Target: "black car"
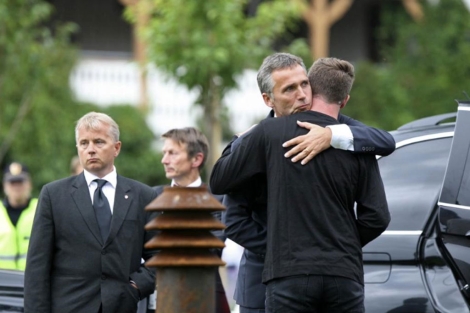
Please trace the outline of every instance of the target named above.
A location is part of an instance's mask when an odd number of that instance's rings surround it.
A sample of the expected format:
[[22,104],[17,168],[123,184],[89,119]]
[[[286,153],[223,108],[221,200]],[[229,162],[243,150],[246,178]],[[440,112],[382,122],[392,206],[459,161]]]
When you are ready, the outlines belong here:
[[23,293],[24,279],[24,272],[20,271],[8,270],[0,270],[0,313],[12,313],[23,312],[23,299],[24,291]]
[[[24,312],[24,272],[22,271],[0,269],[0,313],[13,313]],[[147,312],[145,307],[147,303],[146,300],[142,300],[138,307],[137,313]]]
[[[365,306],[368,313],[429,313],[442,312],[463,313],[470,312],[470,296],[468,283],[470,283],[470,109],[470,103],[460,102],[458,112],[429,117],[409,123],[392,132],[396,142],[396,150],[392,155],[378,159],[392,219],[388,228],[381,236],[363,248],[365,280]],[[443,123],[458,115],[457,122]]]

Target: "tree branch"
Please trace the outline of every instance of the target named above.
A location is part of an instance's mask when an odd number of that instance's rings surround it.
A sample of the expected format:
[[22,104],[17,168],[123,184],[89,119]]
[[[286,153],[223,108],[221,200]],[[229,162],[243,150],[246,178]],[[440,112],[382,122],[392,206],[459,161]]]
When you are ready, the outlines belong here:
[[344,15],[349,9],[353,3],[353,0],[334,0],[330,5],[330,7],[328,11],[329,20],[329,24],[332,25],[342,17],[344,16]]
[[415,21],[421,21],[424,16],[423,10],[421,4],[417,1],[419,0],[402,0],[402,2],[406,10],[411,16]]
[[1,164],[13,141],[24,119],[30,108],[31,99],[27,94],[23,95],[20,107],[14,121],[13,122],[11,127],[0,147],[0,164]]

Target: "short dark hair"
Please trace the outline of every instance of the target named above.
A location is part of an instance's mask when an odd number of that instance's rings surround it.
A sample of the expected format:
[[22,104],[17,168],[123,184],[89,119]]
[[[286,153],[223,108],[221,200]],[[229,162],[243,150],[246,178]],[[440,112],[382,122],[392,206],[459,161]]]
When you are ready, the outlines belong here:
[[163,134],[161,137],[166,139],[170,139],[181,144],[186,144],[187,152],[189,158],[193,157],[198,153],[203,153],[203,160],[200,165],[199,169],[203,168],[204,165],[209,152],[209,145],[207,137],[203,133],[197,129],[192,127],[185,127],[187,128],[172,129]]
[[345,99],[350,93],[354,80],[355,75],[354,72],[354,66],[347,61],[331,57],[329,58],[321,58],[315,61],[308,71],[308,76],[314,98],[317,94],[323,96],[328,103],[339,103]]

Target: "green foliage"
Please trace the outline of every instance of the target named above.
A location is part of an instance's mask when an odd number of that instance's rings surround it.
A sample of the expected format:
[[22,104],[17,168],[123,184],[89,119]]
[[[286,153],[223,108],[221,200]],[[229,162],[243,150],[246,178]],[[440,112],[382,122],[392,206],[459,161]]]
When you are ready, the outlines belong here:
[[[149,47],[148,51],[150,60],[161,70],[169,76],[175,78],[190,89],[199,90],[199,96],[195,104],[202,106],[204,131],[210,142],[212,152],[207,161],[209,171],[218,155],[222,131],[234,133],[227,129],[228,123],[221,125],[226,111],[222,109],[225,93],[237,86],[236,78],[247,68],[258,68],[264,58],[273,52],[272,48],[274,41],[290,27],[294,27],[294,23],[300,14],[302,7],[302,1],[280,0],[267,1],[260,4],[254,16],[246,16],[247,0],[214,0],[196,1],[174,0],[150,0],[153,6],[152,15],[149,24],[143,35]],[[126,15],[130,21],[134,21],[133,10],[127,10]],[[142,0],[142,10],[149,4]]]
[[[224,106],[220,108],[220,114],[219,116],[221,124],[222,140],[226,142],[230,141],[232,138],[234,134],[231,126],[230,113],[227,107],[225,106]],[[209,132],[209,130],[205,122],[205,120],[203,116],[202,116],[196,119],[196,127],[204,134],[210,133]]]
[[351,92],[351,99],[342,112],[371,126],[379,127],[385,129],[391,130],[415,118],[408,109],[409,99],[408,90],[397,83],[390,70],[389,67],[381,67],[369,62],[363,62],[356,65],[356,77],[354,85]]
[[70,133],[59,131],[69,128],[73,121],[70,108],[73,104],[68,86],[69,73],[75,61],[76,54],[74,48],[68,43],[68,37],[74,26],[70,24],[60,25],[53,30],[44,26],[52,10],[51,6],[43,1],[29,0],[1,0],[0,6],[0,163],[4,164],[15,159],[28,164],[34,179],[35,193],[46,182],[65,176],[68,172],[70,158],[73,153],[73,147],[67,148],[68,141],[73,140],[73,128]]
[[[121,125],[123,144],[123,150],[117,161],[119,173],[149,184],[158,184],[164,180],[158,155],[152,149],[153,136],[145,122],[144,118],[136,109],[124,106],[102,110],[93,104],[80,104],[73,100],[69,87],[69,77],[72,67],[76,61],[76,49],[69,42],[69,37],[74,28],[72,24],[59,25],[53,29],[46,27],[52,8],[49,4],[40,0],[0,0],[0,162],[1,168],[13,160],[25,163],[30,169],[34,187],[33,194],[37,196],[42,186],[48,182],[68,176],[71,157],[76,155],[74,127],[75,123],[81,116],[90,111],[102,111],[107,112],[118,120]],[[157,169],[152,168],[157,163]]]
[[285,51],[298,56],[301,57],[304,62],[305,66],[306,64],[307,69],[312,65],[314,61],[312,58],[311,52],[307,42],[304,38],[297,38],[293,40],[292,41],[288,47],[285,47]]
[[222,79],[223,90],[235,87],[235,76],[239,74],[246,68],[257,68],[265,56],[272,52],[271,46],[276,37],[283,33],[287,26],[291,24],[298,15],[300,8],[295,1],[277,0],[266,2],[260,5],[254,17],[247,17],[244,12],[247,0],[217,0],[195,1],[173,0],[153,0],[154,10],[150,25],[146,33],[146,37],[150,45],[150,57],[158,67],[176,78],[190,88],[197,87],[203,87],[211,79],[216,76]]
[[385,64],[377,66],[366,64],[358,65],[356,71],[356,82],[351,95],[351,101],[343,112],[371,124],[393,129],[413,119],[431,115],[455,111],[457,106],[453,99],[464,99],[463,91],[470,91],[468,80],[470,73],[470,36],[470,13],[461,0],[446,0],[434,5],[423,3],[425,18],[419,22],[415,22],[402,10],[385,10],[382,18],[383,26],[379,34],[382,40],[382,53]]
[[155,152],[152,148],[152,144],[155,140],[155,136],[148,126],[145,120],[145,115],[131,106],[111,106],[103,111],[110,115],[118,124],[120,128],[120,139],[122,143],[121,152],[115,162],[117,170],[119,174],[139,181],[152,186],[167,183],[163,166],[161,163],[161,154]]

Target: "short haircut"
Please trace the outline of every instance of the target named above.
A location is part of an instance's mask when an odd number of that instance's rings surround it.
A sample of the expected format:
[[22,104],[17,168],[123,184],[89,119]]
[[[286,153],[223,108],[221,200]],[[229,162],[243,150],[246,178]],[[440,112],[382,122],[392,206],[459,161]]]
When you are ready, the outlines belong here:
[[196,128],[190,127],[185,127],[187,128],[172,129],[163,134],[161,137],[166,139],[170,139],[180,144],[186,144],[187,153],[189,159],[197,155],[195,154],[202,153],[203,155],[203,160],[199,168],[203,168],[207,157],[209,152],[209,145],[208,140],[204,134]]
[[274,71],[288,68],[292,68],[298,65],[302,66],[307,74],[307,70],[301,58],[291,54],[287,53],[275,53],[265,58],[258,72],[257,77],[258,84],[261,94],[265,93],[269,95],[270,98],[273,98],[273,94],[274,82],[272,78],[272,74]]
[[103,113],[93,112],[89,112],[78,120],[76,124],[75,133],[76,141],[78,144],[78,137],[79,129],[84,128],[87,130],[97,130],[101,127],[101,123],[102,124],[110,125],[109,134],[115,142],[118,142],[120,134],[118,125],[111,117]]
[[354,80],[355,75],[354,72],[354,66],[347,61],[331,57],[329,58],[321,58],[315,61],[308,71],[308,76],[314,98],[317,94],[323,96],[328,103],[336,103],[340,104],[350,93]]

